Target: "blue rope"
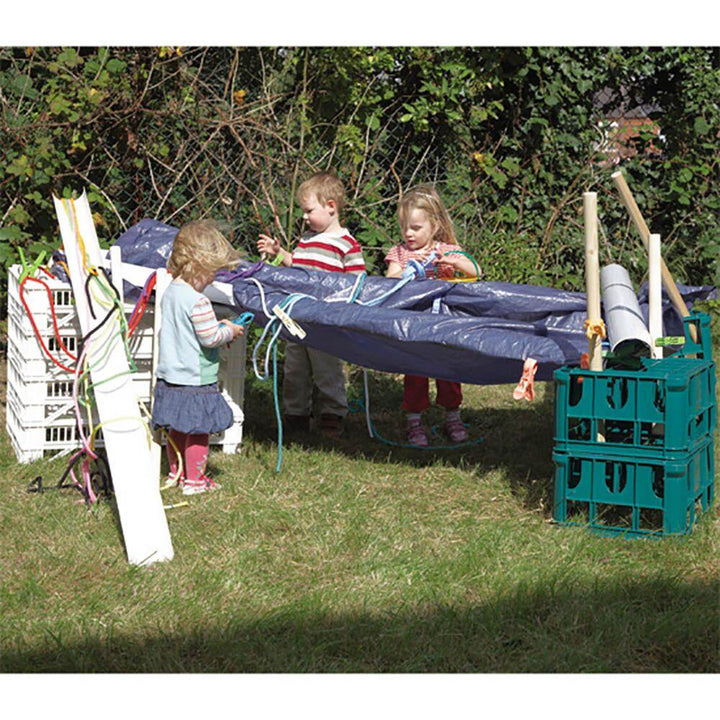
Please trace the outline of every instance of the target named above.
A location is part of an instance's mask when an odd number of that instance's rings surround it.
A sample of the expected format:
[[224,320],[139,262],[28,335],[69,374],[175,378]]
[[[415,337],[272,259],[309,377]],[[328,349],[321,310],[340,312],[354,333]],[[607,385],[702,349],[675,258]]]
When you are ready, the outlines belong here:
[[277,346],[276,343],[273,347],[273,388],[275,412],[278,429],[278,456],[276,468],[276,472],[279,473],[282,465],[282,443],[283,437],[282,420],[280,412],[280,408],[277,383]]
[[367,273],[363,272],[359,277],[353,289],[351,296],[348,301],[348,305],[349,304],[355,303],[361,291],[367,277]]
[[245,328],[249,326],[254,319],[254,315],[249,312],[245,312],[240,315],[233,320],[234,324],[240,325]]
[[[420,446],[407,443],[403,444],[390,441],[382,437],[377,431],[373,424],[368,410],[369,406],[369,397],[368,374],[367,370],[363,369],[364,402],[360,400],[353,401],[353,408],[349,408],[352,412],[356,412],[360,409],[364,409],[366,416],[366,422],[370,437],[375,438],[388,445],[398,447],[411,449],[434,450],[457,449],[481,443],[484,439],[481,437],[475,440],[469,440],[462,443],[450,445],[429,446]],[[430,429],[435,436],[439,435],[434,427]]]
[[398,291],[408,283],[415,279],[426,279],[426,268],[437,259],[437,253],[433,250],[423,264],[415,259],[410,259],[402,273],[400,281],[387,291],[375,299],[365,302],[357,300],[360,288],[364,284],[364,280],[360,283],[360,287],[356,287],[351,298],[348,303],[356,302],[360,306],[370,307],[378,305],[390,296]]
[[[279,474],[282,463],[282,445],[283,437],[277,377],[277,342],[283,327],[282,322],[276,317],[270,317],[259,340],[254,347],[252,356],[253,366],[256,377],[263,381],[269,379],[269,362],[272,353],[273,375],[273,393],[275,414],[278,427],[278,459],[276,470]],[[277,305],[290,317],[293,307],[300,299],[313,297],[308,295],[297,293],[293,293]],[[257,354],[265,339],[272,330],[265,355],[263,375],[259,373],[257,363]]]

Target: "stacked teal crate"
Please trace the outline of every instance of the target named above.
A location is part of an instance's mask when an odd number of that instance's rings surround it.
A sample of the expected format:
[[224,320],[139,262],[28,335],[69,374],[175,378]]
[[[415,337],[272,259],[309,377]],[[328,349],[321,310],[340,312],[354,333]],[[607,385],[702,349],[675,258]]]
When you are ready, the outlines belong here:
[[[709,316],[697,312],[685,320],[686,343],[681,351],[664,359],[641,359],[636,369],[608,369],[598,372],[574,368],[562,368],[555,373],[554,521],[564,525],[584,525],[597,532],[633,536],[658,535],[680,535],[689,533],[701,513],[711,507],[714,499],[714,432],[717,424],[716,373],[710,350]],[[698,342],[691,341],[689,330],[691,323],[696,327]]]

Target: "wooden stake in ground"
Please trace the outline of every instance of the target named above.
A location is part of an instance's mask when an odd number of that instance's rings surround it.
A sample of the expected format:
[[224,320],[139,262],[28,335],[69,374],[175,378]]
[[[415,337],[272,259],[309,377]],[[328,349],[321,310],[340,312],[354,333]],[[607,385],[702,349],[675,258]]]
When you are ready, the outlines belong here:
[[590,369],[594,371],[602,371],[601,343],[604,336],[604,326],[601,315],[599,258],[598,247],[597,200],[597,194],[593,192],[587,192],[583,194],[584,208],[586,279],[587,305],[587,315],[586,328],[589,340],[589,353]]
[[[623,202],[640,236],[646,251],[649,251],[649,243],[650,231],[638,207],[622,172],[618,170],[611,176]],[[662,257],[660,263],[662,283],[673,305],[682,317],[688,317],[689,311]],[[693,342],[697,342],[697,334],[694,326],[690,324],[690,331]]]
[[658,359],[663,358],[663,348],[657,345],[656,341],[663,336],[662,314],[661,247],[659,234],[649,234],[648,251],[649,276],[648,285],[648,300],[649,304],[648,315],[648,328],[650,333],[652,357]]
[[[600,279],[598,241],[597,203],[597,194],[593,192],[584,192],[583,197],[585,246],[587,312],[587,317],[585,325],[589,343],[589,370],[599,372],[603,369],[601,340],[605,337],[605,328],[601,314],[600,291]],[[598,419],[597,442],[604,442],[604,420]]]

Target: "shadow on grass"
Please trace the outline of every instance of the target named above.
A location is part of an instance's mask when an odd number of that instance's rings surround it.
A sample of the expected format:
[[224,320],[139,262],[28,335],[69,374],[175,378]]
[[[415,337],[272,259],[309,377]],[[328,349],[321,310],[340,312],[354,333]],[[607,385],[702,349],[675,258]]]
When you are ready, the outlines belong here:
[[310,599],[303,607],[285,606],[255,619],[228,614],[185,634],[156,633],[137,638],[124,638],[117,629],[109,628],[106,637],[66,645],[57,632],[38,639],[38,649],[4,651],[0,663],[1,672],[212,673],[420,673],[591,672],[616,673],[714,673],[718,671],[718,585],[651,580],[583,588],[555,587],[546,583],[518,589],[486,606],[459,609],[451,606],[401,607],[383,615],[345,615],[323,611],[321,600]]
[[[298,445],[308,449],[339,452],[351,458],[370,462],[397,463],[419,468],[440,464],[465,468],[476,467],[478,476],[493,470],[503,470],[511,489],[529,511],[537,511],[538,507],[544,507],[548,516],[552,505],[553,483],[553,395],[551,391],[545,393],[543,399],[523,408],[503,407],[474,408],[465,404],[462,411],[463,418],[469,429],[471,440],[479,441],[460,448],[436,450],[401,447],[405,443],[402,410],[402,384],[396,377],[374,373],[372,380],[371,421],[374,429],[383,439],[369,437],[364,407],[356,408],[347,416],[345,431],[339,439],[327,439],[318,432],[283,435],[283,446]],[[278,433],[272,394],[267,384],[247,383],[245,397],[247,423],[243,432],[255,441],[269,446],[277,446]],[[438,433],[431,437],[431,445],[449,445],[450,441],[442,433],[442,410],[433,406],[426,413],[426,424]],[[356,379],[349,389],[350,396],[362,397],[362,382]]]

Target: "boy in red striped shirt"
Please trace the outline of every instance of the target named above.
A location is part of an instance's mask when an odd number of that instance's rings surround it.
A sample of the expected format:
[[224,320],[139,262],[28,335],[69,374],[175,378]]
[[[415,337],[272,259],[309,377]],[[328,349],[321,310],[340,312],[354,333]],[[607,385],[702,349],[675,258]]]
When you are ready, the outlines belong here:
[[[324,172],[313,175],[299,186],[297,196],[298,202],[303,211],[303,218],[309,229],[299,240],[293,253],[282,248],[276,239],[261,234],[257,245],[259,252],[272,256],[281,255],[283,265],[330,272],[361,273],[366,269],[361,247],[340,221],[345,195],[342,183],[335,174]],[[323,433],[332,436],[340,436],[344,419],[348,411],[345,383],[342,360],[312,348],[288,342],[286,346],[283,387],[283,407],[285,424],[288,430],[309,430],[313,388],[317,386],[320,409],[319,427]]]

